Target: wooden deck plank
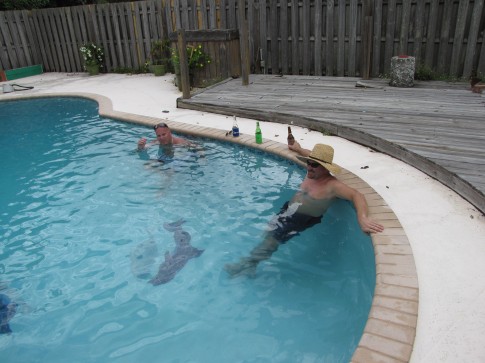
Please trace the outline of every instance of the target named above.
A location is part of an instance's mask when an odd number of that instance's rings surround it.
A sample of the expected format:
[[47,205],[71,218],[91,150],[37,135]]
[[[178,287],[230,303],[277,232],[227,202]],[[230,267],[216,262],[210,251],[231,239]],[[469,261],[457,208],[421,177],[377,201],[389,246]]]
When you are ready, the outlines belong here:
[[[415,87],[409,88],[390,87],[386,80],[379,79],[363,81],[353,77],[328,77],[251,75],[249,85],[244,87],[239,79],[231,79],[197,93],[187,100],[178,99],[178,107],[222,113],[252,118],[257,117],[261,120],[289,123],[331,133],[376,149],[409,163],[453,189],[485,213],[485,100],[483,96],[471,92],[467,83],[427,82],[415,82]],[[358,81],[369,87],[356,87]]]

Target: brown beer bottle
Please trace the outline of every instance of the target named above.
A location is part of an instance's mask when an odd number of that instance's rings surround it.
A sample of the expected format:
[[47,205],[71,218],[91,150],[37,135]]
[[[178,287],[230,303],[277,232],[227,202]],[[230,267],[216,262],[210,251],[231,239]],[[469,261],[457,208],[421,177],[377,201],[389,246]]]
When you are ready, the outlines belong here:
[[291,128],[292,127],[288,126],[288,135],[287,139],[288,145],[293,145],[295,141],[295,139],[292,133]]

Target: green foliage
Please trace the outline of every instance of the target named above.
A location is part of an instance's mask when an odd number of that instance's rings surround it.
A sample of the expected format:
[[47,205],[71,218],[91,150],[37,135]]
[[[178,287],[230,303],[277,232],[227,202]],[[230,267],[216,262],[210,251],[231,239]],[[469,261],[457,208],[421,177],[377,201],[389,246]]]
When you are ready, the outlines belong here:
[[[125,2],[129,0],[0,0],[0,11],[9,10],[25,10],[38,9],[52,7],[65,7],[85,5],[96,4],[116,3]],[[136,1],[143,1],[141,0],[133,0]]]
[[0,10],[28,10],[33,9],[51,7],[51,0],[0,0]]
[[166,65],[171,53],[170,50],[170,43],[168,39],[158,40],[152,42],[150,56],[151,54],[151,60],[153,65]]
[[415,73],[415,77],[413,77],[417,80],[426,81],[436,80],[436,75],[434,71],[428,66],[421,64],[416,67]]
[[84,65],[99,65],[101,69],[104,64],[104,52],[102,46],[99,46],[93,43],[88,43],[79,48],[84,61]]
[[136,69],[131,68],[127,67],[120,67],[114,68],[112,72],[114,73],[121,74],[142,74],[149,73],[148,66],[148,64],[145,64],[145,65]]
[[[201,45],[196,46],[188,45],[186,49],[187,49],[187,53],[188,61],[189,72],[192,72],[197,69],[201,69],[211,62],[210,57],[203,52]],[[172,62],[176,70],[180,68],[180,59],[178,53],[176,49],[172,49]]]

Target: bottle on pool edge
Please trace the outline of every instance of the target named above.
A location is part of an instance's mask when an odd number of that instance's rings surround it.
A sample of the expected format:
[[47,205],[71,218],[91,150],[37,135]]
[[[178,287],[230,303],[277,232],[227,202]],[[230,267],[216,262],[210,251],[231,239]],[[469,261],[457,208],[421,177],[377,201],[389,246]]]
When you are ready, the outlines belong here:
[[233,118],[233,122],[232,133],[233,137],[238,137],[239,135],[239,128],[237,122],[236,116],[234,114]]
[[257,144],[262,144],[262,134],[261,129],[258,121],[256,125],[255,139]]
[[295,139],[292,133],[291,127],[289,125],[288,127],[288,135],[287,139],[288,145],[293,145],[295,141]]

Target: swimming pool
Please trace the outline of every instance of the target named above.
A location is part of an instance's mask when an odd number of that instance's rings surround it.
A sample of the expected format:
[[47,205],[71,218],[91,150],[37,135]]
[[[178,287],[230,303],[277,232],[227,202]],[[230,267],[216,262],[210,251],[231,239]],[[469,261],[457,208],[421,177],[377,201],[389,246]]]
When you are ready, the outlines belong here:
[[[348,361],[361,335],[368,314],[375,282],[375,263],[370,238],[360,232],[351,205],[340,201],[330,210],[323,223],[295,238],[259,268],[256,279],[228,279],[221,267],[246,253],[258,242],[269,219],[292,194],[303,178],[304,171],[288,162],[238,146],[201,139],[196,141],[205,147],[203,154],[179,149],[174,162],[162,165],[141,160],[133,150],[139,136],[153,136],[151,129],[112,121],[98,117],[96,103],[87,100],[62,98],[0,103],[2,114],[10,114],[1,139],[7,173],[2,176],[3,193],[1,203],[2,247],[0,258],[3,282],[8,282],[9,293],[27,307],[11,320],[13,335],[0,337],[0,351],[12,361],[65,361],[67,356],[72,361],[153,361],[234,362],[240,361],[277,362]],[[135,247],[146,240],[155,240],[161,260],[164,252],[174,248],[173,236],[161,226],[181,218],[186,220],[184,227],[192,236],[191,245],[205,250],[201,256],[188,262],[182,271],[168,284],[155,287],[132,275],[130,256]]]

